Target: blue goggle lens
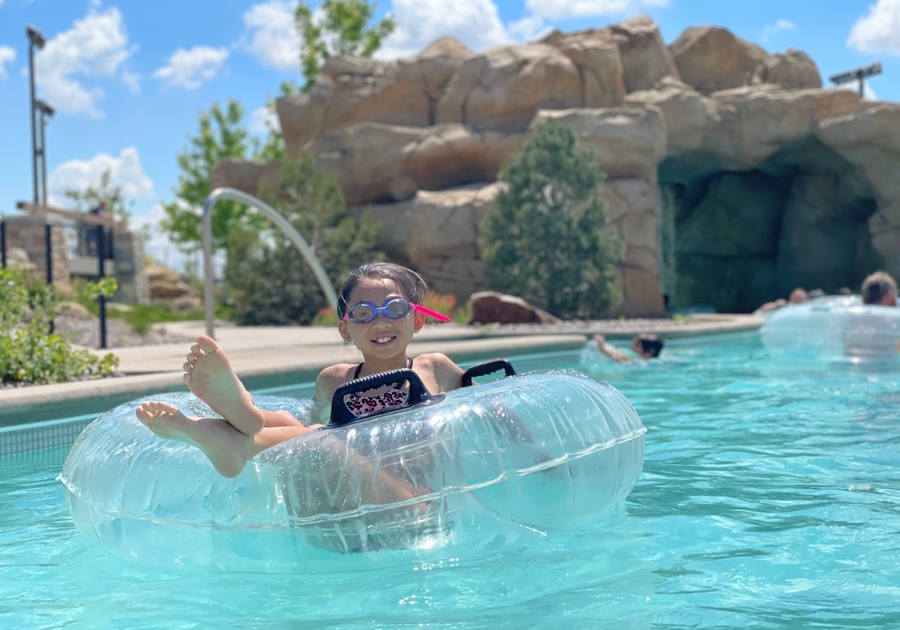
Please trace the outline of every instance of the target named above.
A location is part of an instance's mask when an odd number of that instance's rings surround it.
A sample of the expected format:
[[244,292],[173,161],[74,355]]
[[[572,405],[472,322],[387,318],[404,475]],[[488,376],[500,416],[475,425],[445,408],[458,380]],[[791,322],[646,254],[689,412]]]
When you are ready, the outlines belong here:
[[368,302],[363,302],[356,305],[349,310],[344,318],[356,323],[367,323],[372,321],[377,317],[379,313],[383,313],[387,317],[393,319],[399,319],[408,315],[412,307],[407,300],[400,298],[396,298],[387,301],[380,307]]

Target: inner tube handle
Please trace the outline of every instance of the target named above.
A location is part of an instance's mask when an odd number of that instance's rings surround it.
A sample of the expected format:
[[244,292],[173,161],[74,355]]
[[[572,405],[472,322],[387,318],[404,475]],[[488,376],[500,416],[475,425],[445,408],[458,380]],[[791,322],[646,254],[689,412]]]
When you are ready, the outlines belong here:
[[484,376],[502,370],[504,370],[507,377],[516,375],[516,371],[508,360],[502,359],[498,359],[473,366],[466,370],[462,376],[462,386],[467,387],[473,385],[473,378]]
[[433,397],[429,393],[418,375],[412,369],[402,368],[371,375],[353,380],[343,384],[336,389],[332,398],[331,415],[329,425],[340,426],[359,420],[368,419],[383,412],[397,411],[397,408],[390,408],[369,414],[364,417],[355,416],[346,405],[345,397],[350,394],[377,388],[388,384],[409,381],[409,393],[408,404],[402,408],[406,408],[431,402]]

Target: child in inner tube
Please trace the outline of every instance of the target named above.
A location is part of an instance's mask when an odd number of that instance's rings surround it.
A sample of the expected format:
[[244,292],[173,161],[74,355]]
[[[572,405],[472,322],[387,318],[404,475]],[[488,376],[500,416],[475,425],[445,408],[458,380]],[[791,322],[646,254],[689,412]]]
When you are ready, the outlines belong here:
[[[340,335],[360,350],[364,362],[357,364],[342,363],[326,367],[317,377],[314,398],[318,419],[326,419],[335,389],[348,381],[399,368],[410,368],[417,374],[428,391],[436,394],[460,388],[463,370],[443,354],[433,353],[407,358],[407,350],[414,333],[422,329],[427,314],[445,321],[450,319],[418,305],[427,289],[424,280],[413,271],[395,264],[379,262],[364,265],[351,272],[340,291],[338,309]],[[208,336],[200,336],[192,346],[184,364],[184,381],[192,392],[223,418],[189,418],[174,406],[161,402],[145,402],[135,410],[136,417],[158,436],[192,444],[202,451],[221,475],[234,478],[241,472],[247,461],[265,449],[321,428],[323,424],[305,425],[286,412],[261,410],[234,372],[223,350]],[[409,390],[395,383],[344,397],[352,414],[360,416],[383,408],[405,406]],[[407,500],[420,494],[410,484],[379,471],[380,488],[370,490],[376,495],[362,497],[367,501],[382,503]],[[358,457],[357,465],[364,471],[373,466],[366,458]]]
[[[844,355],[851,359],[859,359],[894,360],[900,350],[900,331],[896,330],[894,317],[880,317],[879,308],[872,310],[865,324],[849,328],[843,332]],[[888,272],[878,271],[866,277],[862,283],[860,290],[863,305],[870,307],[885,307],[893,309],[898,307],[898,290],[896,281]],[[885,311],[885,316],[893,311]]]
[[[631,343],[631,349],[637,356],[643,359],[649,359],[658,358],[663,348],[664,344],[662,340],[656,335],[650,334],[638,334],[633,337]],[[605,355],[618,363],[635,363],[636,359],[620,351],[611,345],[607,343],[603,335],[598,334],[593,336],[593,340],[598,350]]]

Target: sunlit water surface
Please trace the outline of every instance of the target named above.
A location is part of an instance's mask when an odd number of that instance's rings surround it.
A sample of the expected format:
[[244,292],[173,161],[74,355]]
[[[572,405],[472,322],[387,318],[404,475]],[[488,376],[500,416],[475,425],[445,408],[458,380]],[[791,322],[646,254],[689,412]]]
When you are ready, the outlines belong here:
[[900,627],[900,371],[820,364],[774,364],[753,335],[669,343],[662,359],[643,365],[615,365],[587,347],[578,361],[545,366],[576,368],[613,384],[630,398],[648,429],[644,472],[624,506],[600,524],[473,564],[414,567],[383,572],[323,575],[193,574],[152,569],[114,558],[87,543],[74,529],[57,480],[67,449],[56,449],[0,459],[0,623],[2,628],[295,628],[523,628]]

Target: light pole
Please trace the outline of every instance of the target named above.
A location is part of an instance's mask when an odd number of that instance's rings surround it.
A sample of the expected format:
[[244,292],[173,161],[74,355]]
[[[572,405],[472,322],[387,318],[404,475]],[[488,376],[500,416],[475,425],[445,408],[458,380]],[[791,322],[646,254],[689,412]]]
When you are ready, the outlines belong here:
[[864,98],[864,79],[865,77],[878,75],[882,73],[882,65],[879,61],[866,66],[832,76],[828,79],[836,85],[858,80],[858,94],[861,100]]
[[40,132],[39,134],[40,148],[35,150],[35,156],[40,159],[40,177],[41,205],[47,205],[47,199],[46,160],[46,138],[45,131],[46,121],[54,115],[54,109],[45,102],[41,100],[36,100],[35,105],[40,114]]
[[30,91],[31,117],[33,160],[33,198],[34,210],[38,211],[39,207],[38,164],[37,133],[35,83],[34,58],[34,51],[35,47],[40,50],[45,46],[46,40],[42,33],[32,26],[27,26],[26,31],[29,42],[29,69]]

